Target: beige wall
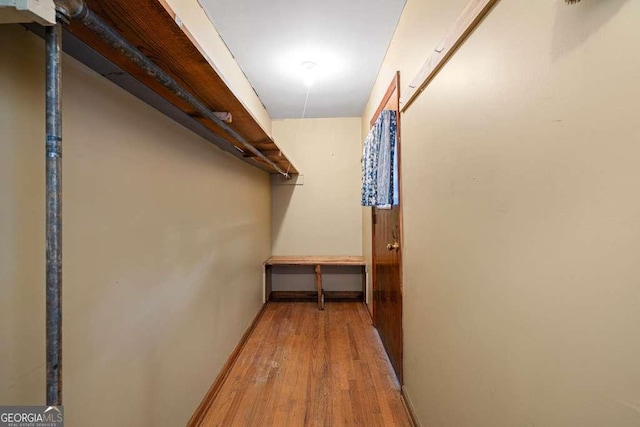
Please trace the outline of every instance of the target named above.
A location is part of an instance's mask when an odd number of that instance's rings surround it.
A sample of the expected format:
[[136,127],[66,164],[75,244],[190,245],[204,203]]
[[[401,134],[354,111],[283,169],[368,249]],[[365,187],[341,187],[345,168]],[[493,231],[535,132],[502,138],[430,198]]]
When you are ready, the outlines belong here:
[[[571,7],[562,1],[503,0],[402,117],[405,236],[405,387],[423,426],[488,427],[536,426],[559,427],[609,426],[630,427],[640,424],[640,268],[640,199],[640,125],[640,52],[634,44],[638,38],[639,0],[585,0]],[[363,120],[367,120],[396,68],[401,70],[404,88],[467,1],[409,0]]]
[[[64,155],[63,159],[64,257],[64,404],[69,426],[145,425],[184,426],[261,305],[261,263],[270,253],[270,176],[230,156],[71,59],[64,58]],[[18,26],[0,26],[0,135],[0,404],[44,404],[45,357],[44,346],[44,58],[43,41]]]
[[194,0],[159,0],[167,9],[175,14],[183,29],[192,39],[194,43],[227,85],[268,135],[271,135],[271,118],[261,101],[233,56],[198,1]]
[[272,230],[274,255],[360,255],[362,251],[362,233],[360,199],[361,178],[360,173],[361,143],[360,118],[331,118],[327,119],[283,120],[273,121],[273,135],[278,144],[304,176],[304,185],[276,185],[272,187],[273,201]]

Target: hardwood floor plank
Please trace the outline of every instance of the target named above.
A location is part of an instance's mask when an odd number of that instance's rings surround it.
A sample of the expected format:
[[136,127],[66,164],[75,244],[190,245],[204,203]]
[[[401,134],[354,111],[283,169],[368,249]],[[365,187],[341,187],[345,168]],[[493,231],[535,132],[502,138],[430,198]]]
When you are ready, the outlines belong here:
[[412,426],[403,406],[398,384],[380,341],[363,304],[338,302],[327,304],[324,311],[318,311],[315,303],[270,302],[216,397],[203,419],[201,426]]

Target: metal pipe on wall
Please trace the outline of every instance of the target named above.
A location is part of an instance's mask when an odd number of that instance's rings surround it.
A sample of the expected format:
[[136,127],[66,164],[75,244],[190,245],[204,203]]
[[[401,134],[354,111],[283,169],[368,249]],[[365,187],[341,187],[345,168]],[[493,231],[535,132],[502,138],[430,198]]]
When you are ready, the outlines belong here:
[[57,0],[56,4],[63,8],[69,18],[78,21],[91,30],[110,46],[124,55],[140,68],[193,107],[201,114],[213,122],[241,144],[245,149],[264,161],[280,174],[289,177],[288,172],[284,171],[277,165],[249,143],[236,131],[222,120],[201,101],[185,89],[174,79],[142,53],[142,52],[109,26],[86,6],[82,0],[71,0],[63,1]]
[[51,406],[62,406],[62,257],[62,193],[61,178],[62,166],[61,162],[62,152],[61,113],[61,55],[62,29],[59,21],[56,25],[47,27],[45,31],[46,59],[46,372],[46,405]]
[[284,171],[247,142],[243,137],[230,127],[203,103],[187,91],[172,78],[88,9],[82,0],[56,0],[57,25],[45,27],[46,70],[45,74],[46,84],[46,221],[46,402],[47,406],[62,406],[62,158],[61,69],[62,22],[68,23],[70,19],[76,19],[92,30],[110,45],[122,53],[138,66],[196,109],[243,145],[246,149],[265,161],[278,172],[288,177],[288,173]]

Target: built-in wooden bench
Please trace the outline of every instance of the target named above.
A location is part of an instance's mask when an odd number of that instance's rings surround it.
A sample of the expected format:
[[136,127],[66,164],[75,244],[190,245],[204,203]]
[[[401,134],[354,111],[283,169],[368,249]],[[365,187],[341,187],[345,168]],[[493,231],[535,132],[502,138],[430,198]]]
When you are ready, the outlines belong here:
[[[338,299],[342,300],[349,299],[364,300],[366,287],[366,263],[364,257],[358,256],[272,256],[264,262],[265,284],[265,301],[274,300],[307,300],[312,299],[317,301],[319,310],[323,310],[325,298],[330,299]],[[311,266],[315,267],[316,280],[316,291],[309,292],[301,291],[294,291],[290,292],[282,291],[276,293],[272,291],[272,266]],[[342,292],[338,291],[330,292],[324,292],[322,285],[322,266],[353,266],[360,267],[362,272],[362,288],[360,292]]]

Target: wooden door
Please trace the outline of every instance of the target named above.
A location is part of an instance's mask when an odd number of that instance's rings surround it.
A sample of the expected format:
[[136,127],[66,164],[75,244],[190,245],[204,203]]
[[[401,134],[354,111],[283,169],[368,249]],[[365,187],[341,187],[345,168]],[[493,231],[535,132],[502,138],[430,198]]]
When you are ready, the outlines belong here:
[[[400,193],[400,205],[387,209],[372,208],[372,232],[373,240],[372,244],[373,276],[373,312],[374,324],[377,329],[400,384],[403,384],[403,340],[402,317],[402,216],[401,207],[402,201]],[[396,110],[398,115],[397,119],[398,169],[401,167],[400,142],[399,79],[399,72],[395,77],[388,89],[376,113],[370,122],[372,126],[382,110]]]

